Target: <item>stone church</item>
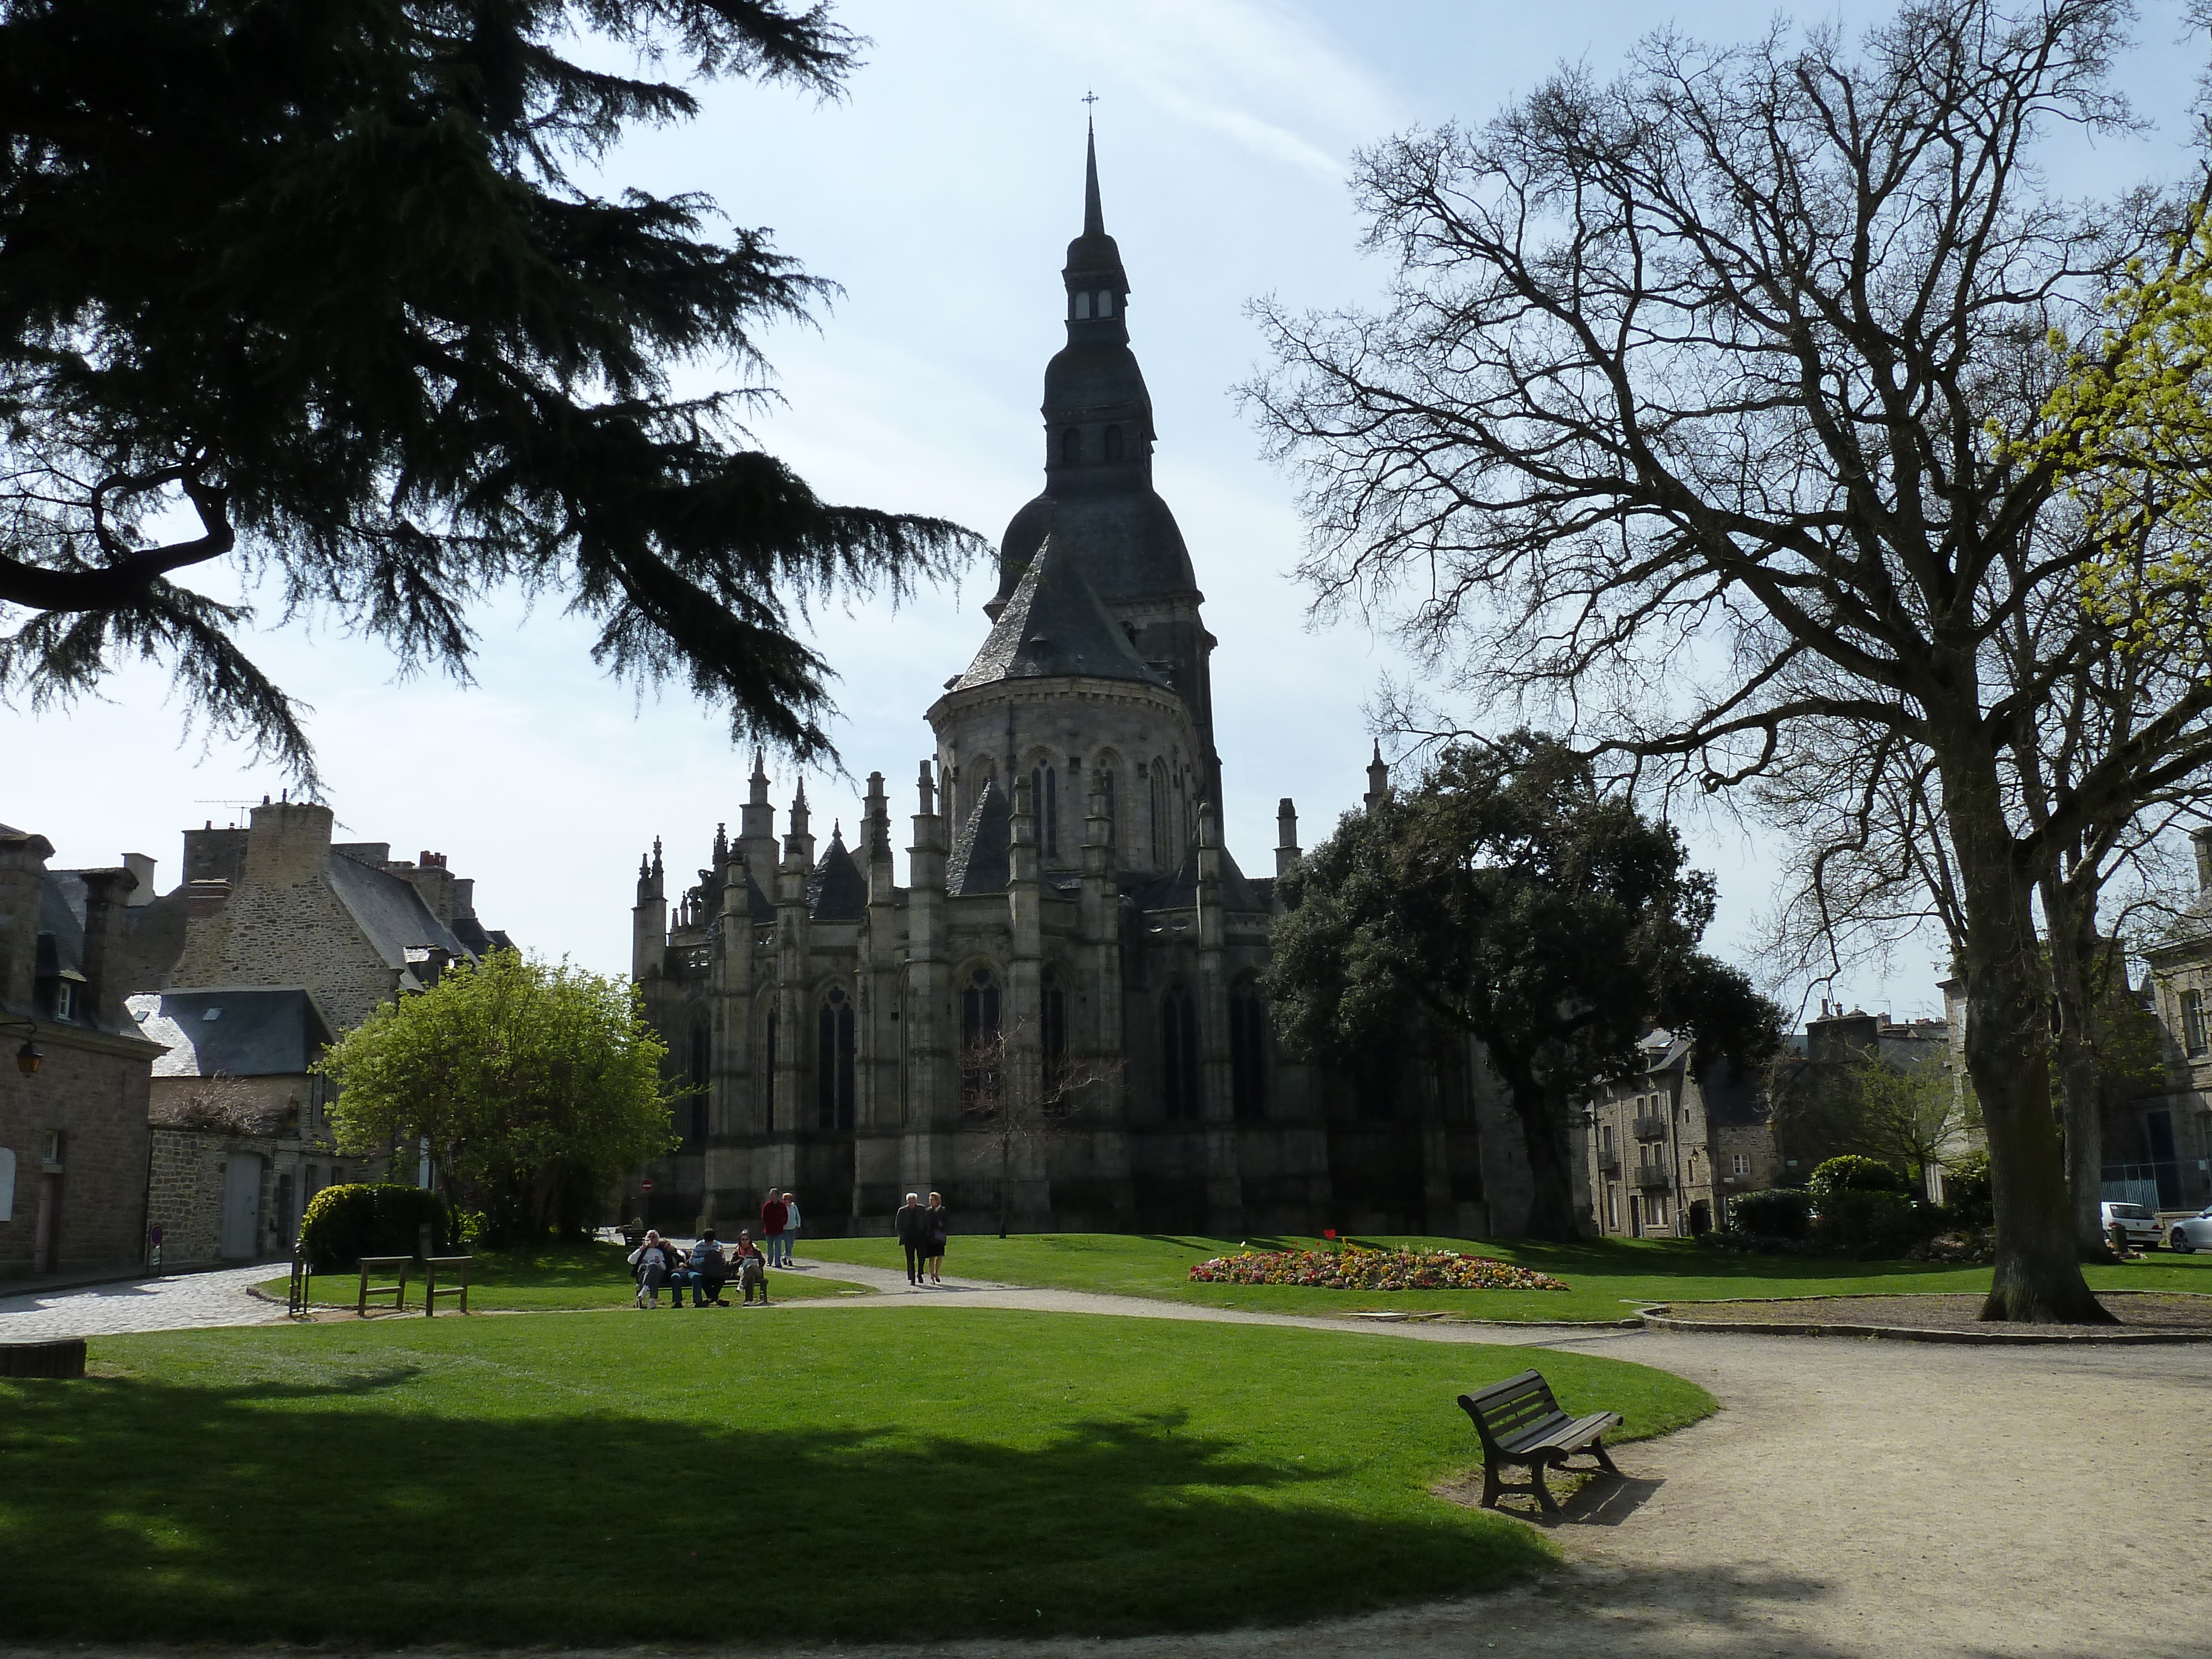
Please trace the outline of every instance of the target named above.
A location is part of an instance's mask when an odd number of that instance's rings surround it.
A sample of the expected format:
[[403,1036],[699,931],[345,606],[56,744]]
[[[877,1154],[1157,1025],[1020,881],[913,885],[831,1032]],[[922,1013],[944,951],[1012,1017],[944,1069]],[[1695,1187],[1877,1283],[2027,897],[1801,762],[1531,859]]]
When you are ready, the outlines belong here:
[[[1010,1211],[1023,1230],[1201,1231],[1232,1238],[1332,1227],[1477,1235],[1518,1218],[1491,1209],[1501,1189],[1522,1188],[1514,1136],[1481,1131],[1498,1121],[1477,1065],[1358,1081],[1322,1074],[1279,1053],[1258,977],[1268,961],[1274,877],[1247,877],[1224,847],[1203,594],[1174,514],[1152,486],[1153,411],[1127,326],[1130,284],[1102,214],[1094,143],[1087,157],[1083,228],[1065,260],[1066,343],[1044,370],[1044,489],[1007,526],[983,644],[925,714],[936,741],[915,781],[905,884],[898,882],[884,778],[873,773],[851,845],[838,829],[821,848],[801,784],[781,829],[757,757],[736,836],[720,828],[696,882],[669,886],[659,842],[641,866],[634,920],[634,974],[675,1067],[697,1091],[676,1113],[682,1148],[645,1170],[623,1208],[674,1231],[716,1223],[731,1234],[772,1185],[797,1192],[808,1232],[884,1232],[905,1192],[941,1190],[963,1231],[995,1224],[1006,1152],[994,1124],[1045,1122],[1012,1142]],[[1279,807],[1276,874],[1300,855],[1292,802]],[[1368,775],[1373,793],[1389,787],[1378,755]]]

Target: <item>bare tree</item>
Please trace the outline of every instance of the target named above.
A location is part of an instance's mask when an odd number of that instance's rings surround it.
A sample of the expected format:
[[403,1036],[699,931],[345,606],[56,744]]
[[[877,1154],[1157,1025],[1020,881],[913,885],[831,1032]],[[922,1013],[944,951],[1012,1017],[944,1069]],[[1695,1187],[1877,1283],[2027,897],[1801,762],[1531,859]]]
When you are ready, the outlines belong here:
[[2048,974],[2033,915],[2039,883],[2075,840],[2094,836],[2212,760],[2212,682],[2182,685],[2069,776],[2043,769],[2029,736],[2038,712],[2127,627],[2065,603],[2094,552],[2033,533],[2059,492],[2051,470],[2005,435],[2031,436],[2060,368],[2050,333],[2093,336],[2097,295],[2181,222],[2179,204],[2142,193],[2080,208],[2050,201],[2032,161],[2039,132],[2054,125],[2112,131],[2133,118],[2109,79],[2130,11],[2123,0],[2045,0],[2014,9],[1957,0],[1910,7],[1855,51],[1832,29],[1723,50],[1656,34],[1610,87],[1569,70],[1481,131],[1407,134],[1362,158],[1371,244],[1399,258],[1393,301],[1382,313],[1304,318],[1263,307],[1278,365],[1250,393],[1276,453],[1304,469],[1317,601],[1376,608],[1450,687],[1571,729],[1649,782],[1719,791],[1771,772],[1809,728],[1844,721],[1881,748],[1874,775],[1916,752],[1948,848],[1969,1007],[1966,1054],[1990,1140],[1998,1247],[1986,1318],[2106,1322],[2080,1273],[2050,1099]]
[[960,1052],[962,1111],[985,1131],[977,1158],[996,1170],[998,1236],[1006,1238],[1010,1229],[1015,1168],[1024,1155],[1042,1153],[1074,1123],[1092,1092],[1118,1085],[1125,1072],[1124,1061],[1049,1053],[1041,1047],[1032,1022],[1019,1020],[969,1041]]
[[278,1132],[283,1127],[283,1110],[272,1106],[240,1078],[220,1071],[191,1079],[188,1086],[170,1091],[166,1100],[149,1110],[149,1120],[156,1127],[184,1129],[214,1130],[259,1137]]

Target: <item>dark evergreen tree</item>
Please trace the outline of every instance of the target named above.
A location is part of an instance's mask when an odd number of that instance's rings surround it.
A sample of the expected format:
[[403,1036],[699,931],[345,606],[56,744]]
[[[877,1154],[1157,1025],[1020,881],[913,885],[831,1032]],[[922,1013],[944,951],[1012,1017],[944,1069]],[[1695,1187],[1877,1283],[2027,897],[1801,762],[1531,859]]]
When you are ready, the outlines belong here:
[[[802,315],[823,289],[752,229],[709,240],[714,208],[699,196],[594,195],[570,177],[635,126],[682,120],[697,106],[684,86],[586,66],[612,46],[697,77],[750,76],[836,95],[859,44],[820,7],[744,0],[0,0],[0,686],[38,703],[68,699],[133,655],[165,661],[209,720],[255,739],[312,782],[312,756],[294,704],[237,647],[241,612],[179,585],[178,573],[222,559],[273,580],[288,613],[316,614],[386,640],[404,660],[466,672],[472,605],[497,585],[562,600],[600,625],[595,660],[639,682],[681,676],[748,732],[805,755],[825,750],[826,667],[790,627],[809,597],[933,574],[974,542],[949,522],[823,503],[777,459],[750,447],[738,418],[763,396],[756,331]],[[738,386],[700,398],[672,392],[673,366],[713,357],[738,365]]]
[[1555,1240],[1577,1237],[1579,1211],[1567,1138],[1571,1121],[1598,1083],[1632,1075],[1640,1064],[1637,1042],[1657,1024],[1692,1040],[1700,1062],[1763,1060],[1779,1038],[1780,1014],[1739,972],[1697,949],[1715,906],[1712,877],[1689,870],[1677,832],[1601,790],[1587,763],[1557,743],[1522,732],[1496,744],[1448,749],[1413,793],[1382,795],[1366,812],[1351,815],[1282,882],[1288,913],[1277,926],[1267,985],[1285,1041],[1310,1057],[1351,1072],[1474,1036],[1510,1094],[1527,1149],[1534,1187],[1528,1231]]

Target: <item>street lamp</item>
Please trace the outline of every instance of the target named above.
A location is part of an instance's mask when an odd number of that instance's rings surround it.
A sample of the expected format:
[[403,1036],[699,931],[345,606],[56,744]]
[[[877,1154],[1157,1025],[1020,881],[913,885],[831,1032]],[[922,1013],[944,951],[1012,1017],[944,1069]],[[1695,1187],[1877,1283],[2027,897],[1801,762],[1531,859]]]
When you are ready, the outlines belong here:
[[16,1066],[21,1074],[27,1077],[33,1076],[40,1068],[43,1057],[34,1041],[38,1027],[36,1021],[0,1021],[0,1031],[20,1031],[25,1034],[26,1039],[16,1051]]

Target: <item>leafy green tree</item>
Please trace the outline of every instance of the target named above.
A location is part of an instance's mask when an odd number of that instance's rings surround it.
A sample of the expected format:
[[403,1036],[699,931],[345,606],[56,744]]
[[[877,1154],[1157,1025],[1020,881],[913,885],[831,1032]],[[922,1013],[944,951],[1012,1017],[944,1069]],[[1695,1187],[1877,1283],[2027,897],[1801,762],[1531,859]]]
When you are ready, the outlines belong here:
[[1656,1024],[1694,1040],[1701,1062],[1757,1063],[1778,1041],[1780,1015],[1737,971],[1697,950],[1715,905],[1712,878],[1689,870],[1678,834],[1601,790],[1587,763],[1555,742],[1522,732],[1498,743],[1446,749],[1416,791],[1385,796],[1364,815],[1351,815],[1281,883],[1289,912],[1277,926],[1267,986],[1285,1040],[1308,1055],[1350,1071],[1424,1053],[1441,1059],[1474,1036],[1508,1091],[1527,1148],[1534,1187],[1528,1230],[1538,1237],[1573,1238],[1582,1208],[1572,1180],[1567,1126],[1595,1084],[1631,1075],[1641,1063],[1637,1042]]
[[319,1068],[339,1086],[329,1115],[340,1150],[356,1154],[397,1147],[403,1160],[426,1141],[446,1195],[460,1208],[481,1212],[495,1237],[578,1232],[598,1200],[629,1167],[672,1149],[671,1103],[686,1091],[663,1079],[664,1047],[641,1017],[636,990],[624,980],[532,960],[509,950],[449,969],[427,993],[383,1006],[329,1050]]
[[[815,596],[939,573],[975,538],[946,521],[824,503],[780,460],[750,447],[739,418],[765,396],[757,331],[804,316],[825,289],[754,229],[708,237],[717,210],[703,197],[592,192],[571,175],[638,127],[684,120],[698,106],[685,86],[591,65],[629,51],[645,64],[678,64],[694,79],[749,76],[836,96],[860,44],[819,6],[741,0],[0,0],[0,689],[51,703],[89,690],[123,657],[168,662],[190,704],[217,728],[251,737],[312,784],[313,759],[295,704],[239,648],[246,611],[180,585],[180,574],[227,562],[243,580],[267,578],[289,616],[318,614],[386,641],[404,661],[467,672],[473,607],[495,586],[559,599],[599,625],[594,660],[638,682],[683,678],[745,732],[805,754],[824,750],[825,664],[793,634],[792,611]],[[696,397],[672,392],[671,370],[701,361],[734,365],[734,386]]]

